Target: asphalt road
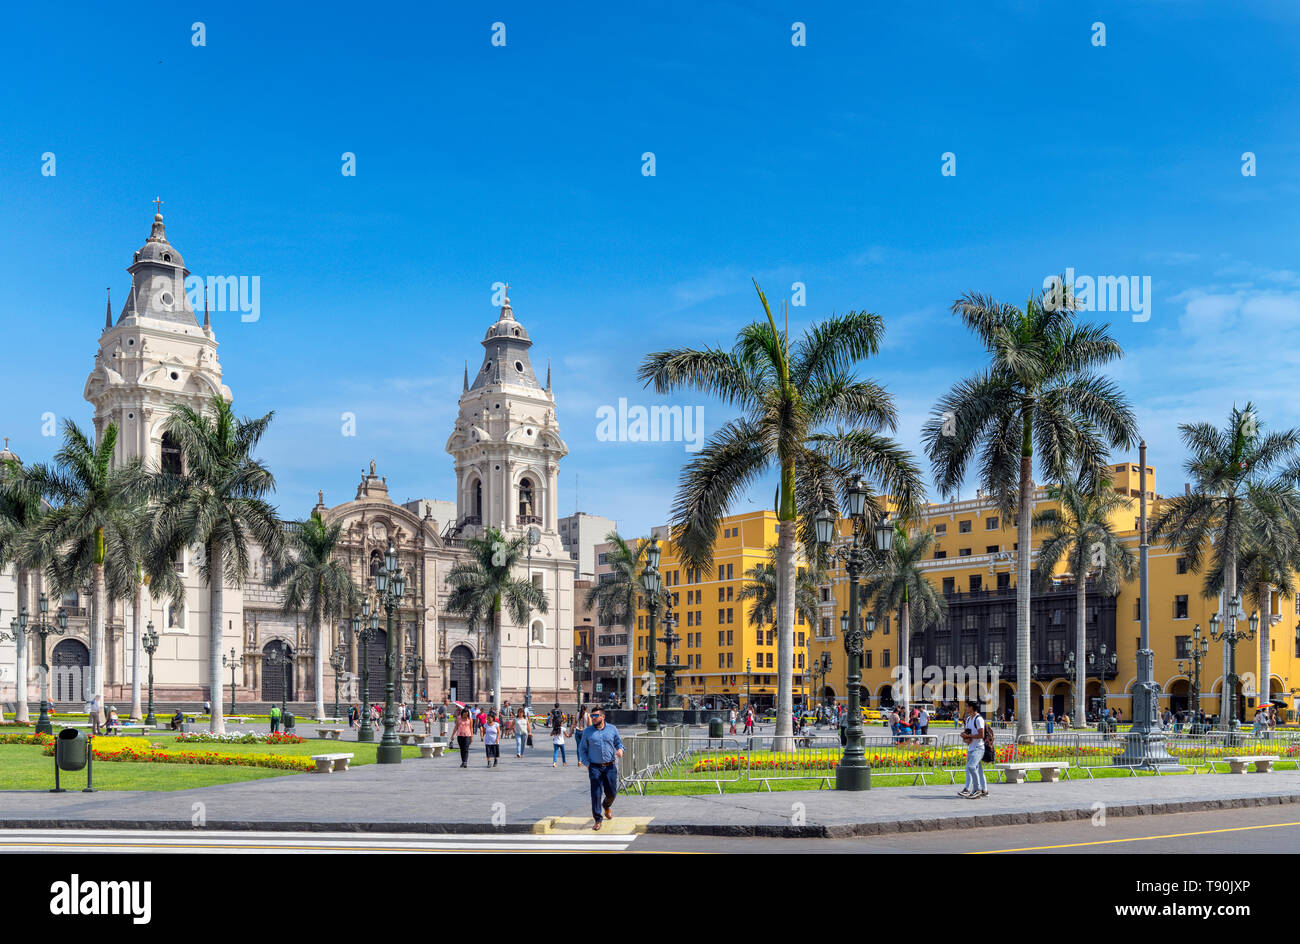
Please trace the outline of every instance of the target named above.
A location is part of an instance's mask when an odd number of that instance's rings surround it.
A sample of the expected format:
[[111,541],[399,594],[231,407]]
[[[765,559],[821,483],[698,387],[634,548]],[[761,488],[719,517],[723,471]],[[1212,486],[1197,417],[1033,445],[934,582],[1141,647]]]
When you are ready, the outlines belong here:
[[972,853],[1127,854],[1212,854],[1300,853],[1300,813],[1291,806],[1120,818],[1095,825],[1088,821],[940,831],[856,839],[740,839],[652,834],[628,835],[585,833],[574,835],[453,835],[354,833],[74,830],[0,830],[0,852],[87,853],[219,853],[249,854],[297,852],[434,854],[464,852],[491,853],[549,853],[612,852],[684,854]]

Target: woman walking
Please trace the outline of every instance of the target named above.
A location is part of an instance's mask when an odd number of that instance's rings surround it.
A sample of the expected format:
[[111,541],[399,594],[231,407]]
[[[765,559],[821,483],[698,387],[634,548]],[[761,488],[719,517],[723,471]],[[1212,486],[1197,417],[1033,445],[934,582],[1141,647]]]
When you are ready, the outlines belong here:
[[482,729],[482,737],[485,747],[488,767],[495,767],[499,762],[499,739],[501,727],[494,710],[489,713]]
[[967,748],[965,788],[957,795],[968,798],[980,798],[988,796],[986,780],[982,765],[985,749],[985,721],[977,712],[975,702],[967,702],[961,737]]
[[[579,714],[576,722],[572,729],[576,744],[577,750],[580,756],[583,734],[587,728],[591,725],[591,713],[585,701],[581,706]],[[580,759],[577,764],[580,768],[584,766]]]
[[516,746],[516,758],[524,757],[524,750],[528,733],[529,725],[527,717],[523,708],[519,708],[516,713],[514,725],[514,735]]
[[468,708],[463,708],[457,718],[454,731],[454,735],[457,741],[461,756],[461,768],[466,768],[469,755],[469,749],[472,742],[473,732],[473,722]]
[[553,768],[557,766],[556,761],[558,759],[567,767],[567,759],[565,751],[565,733],[560,719],[556,717],[553,721],[551,732],[553,747]]

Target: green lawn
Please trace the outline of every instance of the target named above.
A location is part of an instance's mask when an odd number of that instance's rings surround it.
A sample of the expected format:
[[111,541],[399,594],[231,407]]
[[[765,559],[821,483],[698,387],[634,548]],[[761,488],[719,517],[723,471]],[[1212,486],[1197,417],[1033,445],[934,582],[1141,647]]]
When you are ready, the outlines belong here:
[[[289,775],[298,772],[254,767],[99,761],[94,767],[94,785],[97,790],[178,790]],[[378,744],[362,744],[311,739],[295,745],[235,744],[206,743],[176,744],[174,732],[163,734],[155,733],[142,739],[132,735],[121,740],[133,743],[138,740],[171,749],[182,749],[228,753],[267,753],[302,756],[324,753],[354,753],[352,765],[375,764]],[[53,758],[45,756],[38,745],[0,745],[0,791],[53,788]],[[85,786],[85,771],[66,775],[65,787],[80,789]],[[403,759],[419,759],[419,747],[409,746],[402,749]],[[21,733],[24,728],[6,725],[0,732]]]

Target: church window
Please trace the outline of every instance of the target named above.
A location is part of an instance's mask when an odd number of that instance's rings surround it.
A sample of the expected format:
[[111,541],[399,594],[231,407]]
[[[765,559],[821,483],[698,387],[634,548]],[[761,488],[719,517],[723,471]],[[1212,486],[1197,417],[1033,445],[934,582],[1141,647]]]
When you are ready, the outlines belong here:
[[515,366],[516,371],[522,373],[524,368],[521,361],[516,361]]
[[534,494],[533,485],[530,479],[525,478],[520,481],[519,492],[518,512],[521,519],[529,519],[535,515],[534,506]]
[[170,378],[174,381],[179,380],[179,373],[173,370],[170,374]]
[[[163,258],[163,262],[171,262],[171,257],[169,253],[164,253]],[[170,302],[167,303],[170,304]]]
[[474,508],[474,514],[479,517],[481,522],[482,514],[482,485],[481,481],[475,481]]
[[164,474],[178,475],[182,474],[182,466],[181,451],[170,433],[164,432],[161,442],[161,469]]
[[174,299],[170,292],[163,292],[160,296],[160,301],[163,307],[168,308],[172,307]]
[[486,373],[490,371],[492,364],[491,360],[487,360],[484,365],[483,372]]

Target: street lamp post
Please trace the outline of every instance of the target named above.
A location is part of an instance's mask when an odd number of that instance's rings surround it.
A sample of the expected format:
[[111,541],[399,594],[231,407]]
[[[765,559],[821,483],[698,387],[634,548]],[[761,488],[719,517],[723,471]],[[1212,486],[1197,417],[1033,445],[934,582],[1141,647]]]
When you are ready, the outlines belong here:
[[[850,791],[868,790],[871,785],[870,768],[866,764],[861,711],[861,666],[864,632],[859,622],[859,578],[872,561],[873,555],[878,560],[891,550],[895,526],[886,513],[875,526],[875,548],[869,545],[866,509],[868,493],[862,483],[855,483],[847,492],[847,507],[853,530],[853,540],[829,553],[830,560],[843,562],[849,577],[849,607],[844,635],[844,643],[848,660],[848,699],[849,717],[846,732],[847,743],[836,770],[836,789]],[[815,520],[816,538],[823,547],[830,546],[834,539],[834,519],[824,507]]]
[[265,654],[265,661],[273,667],[280,667],[282,676],[282,694],[281,715],[282,719],[287,717],[287,693],[290,683],[290,672],[292,665],[293,653],[291,648],[285,645],[283,649],[277,648],[272,649]]
[[578,699],[579,705],[584,704],[583,683],[587,676],[587,671],[591,666],[590,656],[584,652],[576,652],[571,659],[571,667],[577,679]]
[[39,622],[29,624],[26,606],[21,609],[18,616],[11,625],[18,632],[32,631],[40,636],[41,693],[41,705],[35,732],[39,733],[52,734],[52,721],[50,715],[52,708],[49,698],[49,668],[47,660],[47,639],[49,635],[63,636],[67,630],[68,618],[63,606],[57,612],[55,622],[51,623],[48,618],[49,604],[48,597],[43,592],[39,598]]
[[151,619],[147,624],[146,630],[143,636],[142,644],[148,658],[148,701],[147,714],[143,724],[148,725],[156,725],[157,723],[154,712],[153,661],[154,654],[158,647],[159,638]]
[[751,658],[746,658],[746,676],[747,680],[746,691],[746,696],[747,707],[752,706],[751,677]]
[[419,677],[423,664],[423,660],[413,648],[406,656],[404,669],[412,675],[412,707],[415,711],[419,701]]
[[833,661],[829,652],[823,652],[818,660],[816,673],[820,675],[821,679],[820,694],[820,698],[824,703],[826,699],[825,691],[827,675],[832,671],[833,665]]
[[[531,655],[532,633],[531,603],[529,609],[529,624],[526,628],[526,675],[525,712],[528,717],[532,717],[531,684]],[[540,543],[541,535],[540,529],[532,525],[527,532],[527,554],[528,582],[532,584],[531,559],[533,548]]]
[[360,727],[358,733],[358,742],[374,742],[374,733],[370,719],[369,690],[369,641],[378,634],[378,614],[372,612],[370,601],[368,597],[362,599],[361,614],[352,616],[352,634],[362,653],[360,708]]
[[333,670],[334,680],[334,692],[335,696],[334,703],[334,716],[336,719],[341,717],[339,710],[339,684],[340,676],[345,663],[343,646],[335,646],[332,651],[329,663]]
[[646,564],[641,576],[642,587],[645,592],[648,612],[648,680],[646,685],[648,701],[647,731],[659,731],[658,710],[658,700],[656,666],[656,620],[661,584],[661,579],[658,568],[661,553],[657,538],[653,538],[646,550]]
[[1064,664],[1064,670],[1065,676],[1069,685],[1069,698],[1068,705],[1074,705],[1075,701],[1076,687],[1074,672],[1077,666],[1075,651],[1071,650],[1067,655]]
[[223,654],[222,659],[224,665],[230,668],[231,672],[231,708],[230,713],[233,717],[236,712],[236,669],[243,666],[243,662],[242,657],[238,658],[234,647],[232,647],[228,657]]
[[1217,613],[1212,615],[1210,621],[1210,637],[1215,642],[1228,641],[1228,670],[1225,679],[1226,712],[1222,710],[1223,702],[1221,698],[1220,728],[1226,731],[1236,732],[1241,729],[1237,715],[1236,688],[1237,682],[1235,649],[1238,642],[1251,641],[1255,638],[1259,624],[1259,611],[1252,612],[1248,622],[1248,631],[1242,632],[1237,627],[1244,613],[1241,607],[1241,601],[1239,593],[1231,599],[1228,610],[1228,623],[1224,627]]
[[1203,635],[1199,623],[1194,626],[1192,644],[1190,653],[1191,667],[1183,660],[1179,659],[1178,666],[1179,673],[1184,675],[1189,667],[1193,668],[1192,695],[1191,703],[1192,717],[1192,726],[1189,732],[1195,734],[1201,732],[1200,722],[1201,706],[1201,668],[1204,657],[1208,655],[1210,641],[1208,637]]
[[393,544],[390,540],[384,559],[384,565],[375,576],[375,585],[386,615],[387,641],[385,663],[386,669],[385,692],[384,728],[377,754],[377,762],[381,764],[397,764],[401,762],[401,745],[396,735],[396,723],[394,709],[394,692],[395,674],[398,669],[393,618],[394,611],[401,603],[405,590],[405,576],[398,566],[397,555]]

